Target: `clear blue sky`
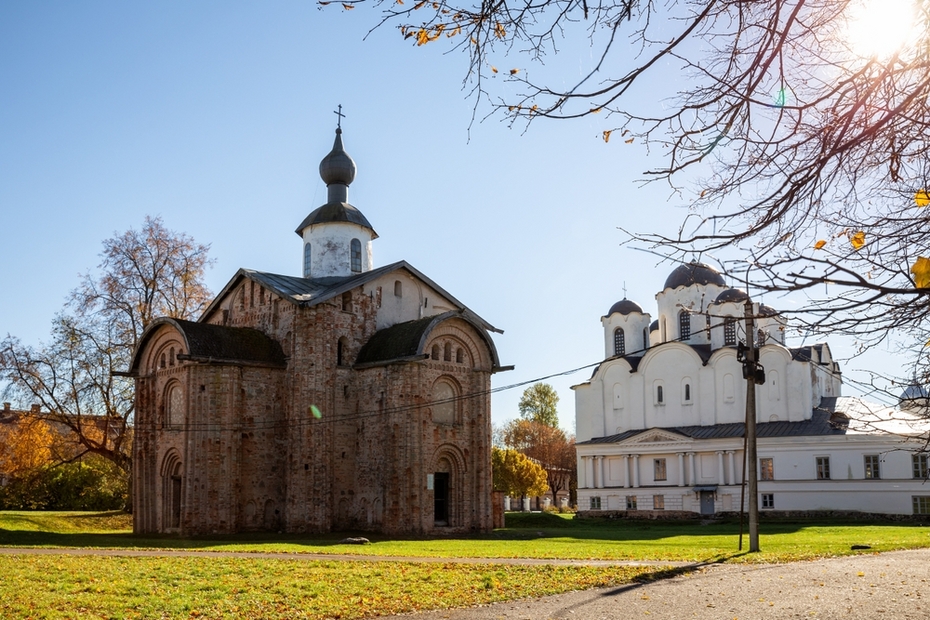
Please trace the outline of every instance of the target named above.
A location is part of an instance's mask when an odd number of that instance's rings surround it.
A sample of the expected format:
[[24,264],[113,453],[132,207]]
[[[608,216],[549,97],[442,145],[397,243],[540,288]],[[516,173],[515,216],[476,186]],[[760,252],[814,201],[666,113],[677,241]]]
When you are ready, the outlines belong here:
[[[619,226],[638,231],[673,231],[686,211],[665,186],[639,189],[634,182],[649,165],[643,147],[600,139],[611,120],[598,116],[572,122],[537,122],[526,133],[491,118],[468,129],[473,103],[464,89],[465,57],[437,45],[416,48],[388,26],[364,37],[377,20],[376,11],[362,7],[350,12],[306,2],[0,2],[0,220],[3,235],[0,334],[11,333],[32,344],[48,337],[50,322],[81,273],[98,265],[101,240],[142,223],[146,215],[161,216],[167,226],[209,244],[216,263],[208,275],[209,287],[218,292],[239,267],[299,275],[302,243],[293,230],[326,196],[316,166],[332,145],[336,105],[344,105],[344,143],[360,169],[349,200],[363,211],[381,237],[373,243],[377,266],[405,258],[505,333],[495,338],[502,362],[517,368],[494,378],[495,387],[528,380],[599,361],[603,354],[601,317],[624,292],[654,315],[654,296],[674,266],[620,246]],[[564,428],[573,429],[574,398],[569,386],[588,379],[589,370],[550,380],[561,396],[560,417]],[[515,417],[521,388],[493,396],[495,423]],[[551,61],[569,79],[586,63],[584,45]],[[888,363],[889,354],[854,360],[852,368]],[[851,351],[853,343],[831,339],[834,350]],[[519,57],[500,59],[500,67],[521,66]]]

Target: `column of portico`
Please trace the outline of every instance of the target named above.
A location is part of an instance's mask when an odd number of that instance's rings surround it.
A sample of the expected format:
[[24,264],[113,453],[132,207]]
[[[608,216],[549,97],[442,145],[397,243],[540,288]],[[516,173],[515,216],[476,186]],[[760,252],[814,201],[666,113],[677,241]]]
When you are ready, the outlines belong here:
[[629,455],[623,454],[625,455],[621,455],[622,462],[623,480],[623,488],[630,488],[629,462]]
[[633,454],[633,487],[637,489],[640,485],[639,466],[639,454]]
[[691,486],[695,486],[697,483],[697,478],[695,464],[695,452],[689,452],[688,455],[689,462],[690,482]]
[[735,467],[735,452],[731,450],[726,452],[728,456],[730,476],[730,484],[733,485],[739,484],[737,477],[737,471]]
[[589,456],[582,457],[584,461],[585,479],[585,488],[595,488],[594,471],[593,462],[593,458]]
[[595,456],[596,462],[596,470],[597,488],[604,488],[604,456]]
[[684,464],[684,453],[680,452],[676,454],[678,458],[679,478],[679,486],[684,487],[686,483]]
[[724,464],[723,451],[718,450],[716,452],[718,464],[718,484],[722,486],[726,485],[726,480],[725,475]]

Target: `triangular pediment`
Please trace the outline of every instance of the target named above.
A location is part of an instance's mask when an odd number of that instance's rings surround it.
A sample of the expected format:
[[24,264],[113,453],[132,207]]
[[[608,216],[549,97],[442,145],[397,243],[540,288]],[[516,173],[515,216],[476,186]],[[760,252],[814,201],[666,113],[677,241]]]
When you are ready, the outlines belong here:
[[620,443],[628,445],[651,444],[683,443],[692,441],[691,439],[680,434],[674,432],[661,429],[648,429]]

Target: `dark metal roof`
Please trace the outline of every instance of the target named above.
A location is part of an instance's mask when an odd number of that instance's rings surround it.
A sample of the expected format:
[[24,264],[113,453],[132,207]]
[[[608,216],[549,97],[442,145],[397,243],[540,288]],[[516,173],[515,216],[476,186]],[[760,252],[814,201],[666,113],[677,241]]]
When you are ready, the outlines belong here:
[[737,302],[745,302],[750,296],[743,290],[735,288],[730,288],[720,293],[714,301],[714,303]]
[[201,320],[216,310],[221,302],[243,277],[260,283],[285,299],[297,305],[312,306],[336,297],[383,275],[397,270],[404,269],[447,299],[468,317],[483,328],[498,333],[503,333],[473,312],[444,289],[405,261],[401,261],[358,274],[346,277],[306,278],[240,269],[203,313]]
[[286,367],[286,360],[280,344],[260,331],[252,328],[222,326],[163,317],[155,320],[146,328],[136,348],[129,373],[137,372],[140,361],[138,356],[154,332],[164,326],[171,326],[180,333],[186,344],[188,359],[196,361],[207,361],[219,363],[235,363],[250,365]]
[[684,286],[714,284],[720,286],[726,286],[725,282],[721,274],[711,267],[705,264],[697,262],[692,262],[687,264],[683,264],[676,268],[668,277],[665,283],[664,289],[675,289]]
[[470,323],[485,341],[491,353],[492,370],[496,371],[501,369],[495,345],[483,327],[462,311],[451,311],[444,313],[398,324],[378,331],[363,345],[355,362],[355,367],[381,365],[389,363],[414,361],[424,359],[428,354],[425,350],[425,344],[431,331],[442,322],[451,319],[460,319]]
[[778,316],[778,311],[771,307],[764,304],[760,304],[759,308],[759,312],[761,316],[766,317],[771,317]]
[[345,222],[352,223],[371,230],[373,239],[379,237],[365,216],[356,207],[344,202],[330,202],[319,207],[310,213],[301,223],[295,231],[298,235],[302,236],[305,228],[319,224],[333,222]]
[[657,319],[650,324],[649,329],[650,332],[655,331],[659,329],[659,324]]
[[619,313],[623,315],[628,315],[634,313],[643,314],[643,309],[636,303],[625,298],[612,305],[606,316],[610,316],[615,313]]
[[[813,410],[811,420],[796,422],[782,421],[757,423],[757,437],[763,438],[846,435],[847,427],[841,414],[837,415],[834,411],[836,400],[835,396],[822,399],[821,406]],[[702,426],[659,427],[660,430],[676,433],[685,437],[698,440],[744,437],[744,422]],[[637,429],[609,436],[592,439],[578,444],[596,444],[617,443],[653,429]]]

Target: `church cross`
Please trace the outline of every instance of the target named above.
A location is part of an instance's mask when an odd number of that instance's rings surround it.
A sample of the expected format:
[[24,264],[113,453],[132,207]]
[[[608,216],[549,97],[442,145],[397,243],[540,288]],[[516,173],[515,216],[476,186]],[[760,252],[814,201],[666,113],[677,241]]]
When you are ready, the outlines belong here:
[[625,281],[624,280],[623,287],[623,294],[625,300],[627,296],[627,290]]
[[346,116],[341,112],[342,107],[340,103],[338,106],[338,110],[333,112],[337,115],[338,118],[337,123],[337,128],[341,129],[341,119]]

